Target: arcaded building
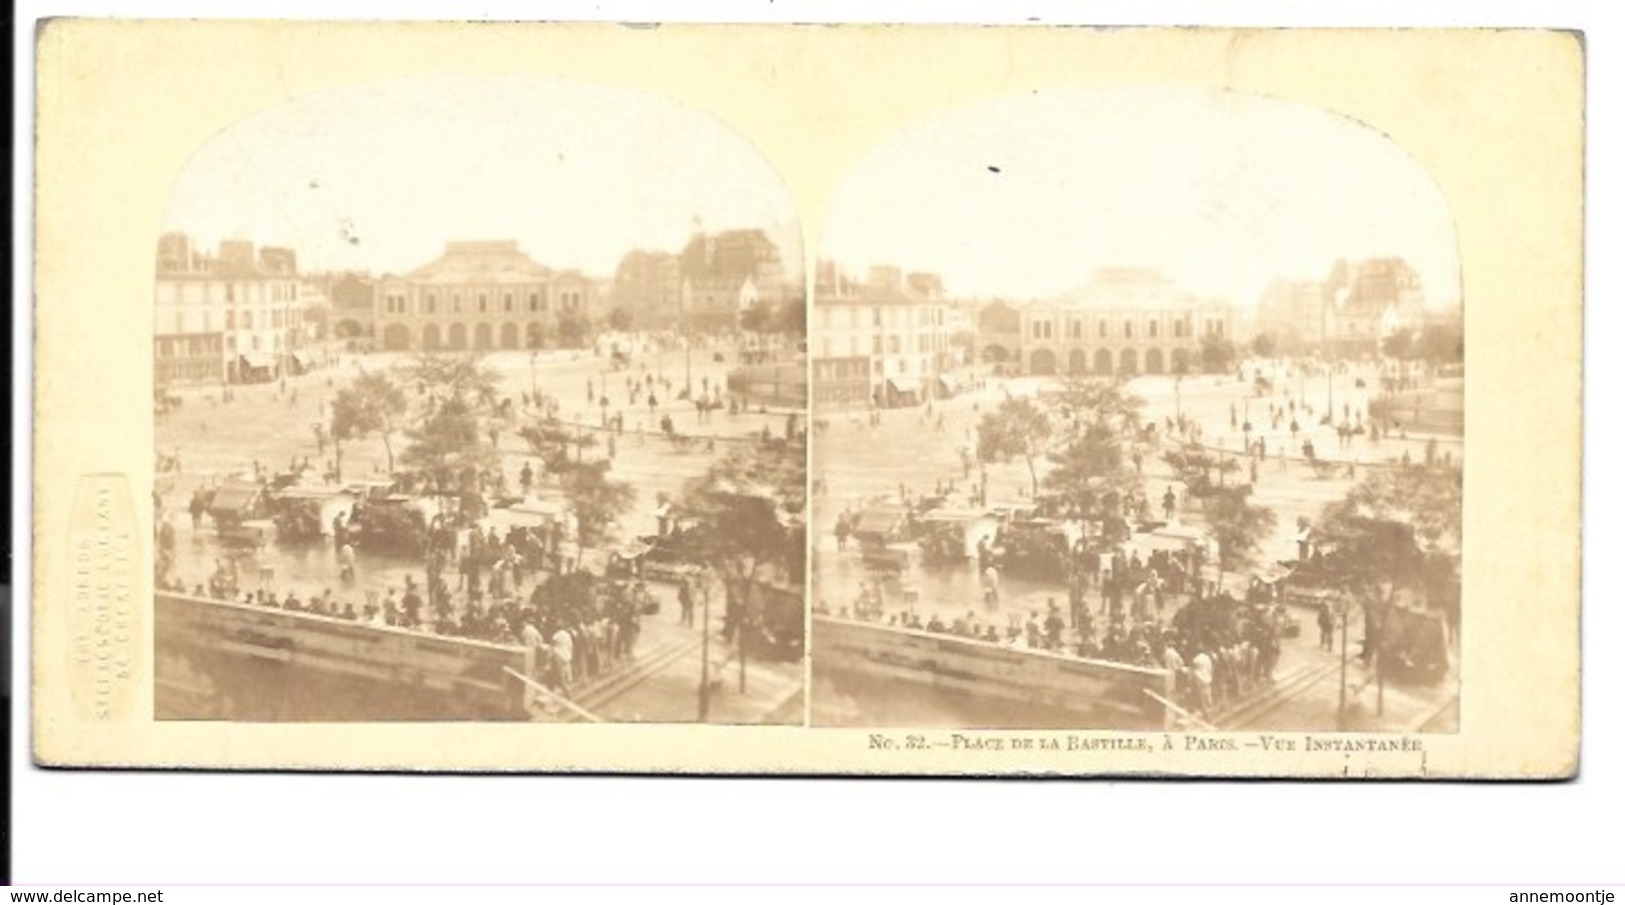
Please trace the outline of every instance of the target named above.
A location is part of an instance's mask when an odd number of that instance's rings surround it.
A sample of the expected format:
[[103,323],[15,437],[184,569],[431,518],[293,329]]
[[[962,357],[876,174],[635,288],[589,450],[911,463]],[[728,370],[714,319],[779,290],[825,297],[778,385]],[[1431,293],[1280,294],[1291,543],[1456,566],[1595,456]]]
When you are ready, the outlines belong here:
[[516,241],[450,241],[438,258],[402,276],[390,275],[379,279],[375,291],[376,336],[380,347],[387,350],[460,350],[537,349],[556,337],[566,319],[598,317],[598,286],[577,271],[555,271],[538,263],[521,251]]
[[1197,298],[1155,270],[1136,268],[1104,268],[1096,271],[1088,283],[1051,301],[1019,304],[996,302],[982,306],[976,313],[977,347],[980,360],[1020,373],[1041,374],[1133,375],[1195,372],[1200,370],[1203,336],[1235,340],[1235,313],[1230,304]]

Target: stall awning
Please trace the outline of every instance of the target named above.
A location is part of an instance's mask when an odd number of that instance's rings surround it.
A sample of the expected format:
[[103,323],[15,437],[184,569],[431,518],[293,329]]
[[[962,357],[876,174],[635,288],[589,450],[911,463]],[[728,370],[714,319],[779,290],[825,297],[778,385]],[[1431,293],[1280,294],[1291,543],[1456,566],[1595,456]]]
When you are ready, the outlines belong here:
[[209,506],[211,511],[238,512],[250,508],[261,493],[259,485],[235,483],[223,486],[217,490]]
[[308,370],[313,363],[314,359],[308,352],[293,352],[291,357],[295,364],[302,370]]
[[899,527],[906,518],[907,510],[901,507],[875,507],[862,512],[853,528],[853,533],[883,537],[889,535]]
[[252,369],[271,369],[275,367],[275,359],[270,353],[256,352],[242,352],[239,356],[243,364]]
[[943,395],[949,396],[956,395],[962,391],[964,387],[964,383],[955,375],[949,374],[938,375],[937,380],[940,388]]
[[899,376],[888,378],[887,382],[892,391],[901,394],[918,394],[921,389],[921,381],[915,378]]

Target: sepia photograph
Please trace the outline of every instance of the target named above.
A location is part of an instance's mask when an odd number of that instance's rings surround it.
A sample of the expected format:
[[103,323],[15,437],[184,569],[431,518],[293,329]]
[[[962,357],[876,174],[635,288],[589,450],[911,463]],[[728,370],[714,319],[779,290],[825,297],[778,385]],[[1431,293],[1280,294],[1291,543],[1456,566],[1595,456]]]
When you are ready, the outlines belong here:
[[819,726],[1455,732],[1458,720],[1464,443],[1464,306],[1453,216],[1432,177],[1392,139],[1344,115],[1267,97],[1208,89],[1124,88],[1038,93],[973,105],[906,126],[854,168],[833,200],[816,269],[811,324],[814,441],[813,720]]
[[33,753],[39,765],[121,768],[980,777],[1561,778],[1579,771],[1583,43],[1555,31],[838,26],[56,20],[38,33],[30,637]]
[[632,92],[535,77],[404,78],[294,99],[235,123],[200,147],[177,179],[154,250],[154,708],[160,720],[323,721],[434,720],[803,723],[805,428],[805,312],[798,223],[785,184],[749,142],[705,114]]

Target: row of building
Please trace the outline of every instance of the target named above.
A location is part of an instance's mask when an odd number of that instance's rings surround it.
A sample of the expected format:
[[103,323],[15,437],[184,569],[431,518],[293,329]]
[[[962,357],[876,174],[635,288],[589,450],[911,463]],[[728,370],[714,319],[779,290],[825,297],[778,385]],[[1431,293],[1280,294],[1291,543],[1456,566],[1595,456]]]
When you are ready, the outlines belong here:
[[811,335],[815,405],[827,407],[906,405],[953,394],[969,379],[968,366],[979,364],[1007,373],[1101,375],[1181,374],[1202,371],[1247,353],[1246,345],[1257,335],[1269,334],[1278,353],[1361,358],[1380,354],[1384,340],[1400,332],[1417,331],[1430,322],[1418,273],[1401,258],[1374,258],[1355,262],[1337,261],[1325,281],[1275,282],[1249,318],[1227,301],[1198,297],[1153,268],[1098,268],[1085,285],[1052,299],[1020,303],[948,299],[938,275],[874,266],[862,281],[843,273],[832,261],[818,264]]
[[816,404],[830,407],[907,405],[952,394],[970,379],[966,366],[980,362],[1008,373],[1136,374],[1177,372],[1195,368],[1203,336],[1232,337],[1236,330],[1234,308],[1224,303],[1196,299],[1153,270],[1118,268],[1100,269],[1086,286],[1048,302],[954,301],[947,299],[936,274],[904,273],[894,267],[874,267],[862,282],[845,275],[826,261],[818,269],[811,336]]
[[703,333],[732,333],[752,309],[803,305],[799,286],[788,285],[779,248],[759,229],[696,234],[679,254],[635,249],[624,257],[613,279],[595,279],[575,270],[554,270],[534,260],[513,241],[450,241],[435,259],[408,272],[377,277],[355,274],[300,275],[293,250],[224,240],[214,255],[202,252],[184,234],[165,234],[159,243],[156,269],[154,351],[158,385],[180,382],[243,382],[266,379],[305,367],[318,342],[330,338],[388,351],[470,351],[531,349],[582,342],[595,328]]
[[318,290],[300,277],[292,249],[269,247],[257,249],[250,241],[223,241],[213,256],[194,248],[188,236],[167,233],[159,241],[156,265],[154,343],[155,376],[158,387],[180,382],[244,382],[310,366],[318,325],[312,317],[327,305]]
[[1311,352],[1335,358],[1358,358],[1376,354],[1385,339],[1401,332],[1419,330],[1430,318],[1419,273],[1402,258],[1384,257],[1356,261],[1336,260],[1323,280],[1278,280],[1270,285],[1260,301],[1254,326],[1256,334],[1269,336],[1278,350],[1288,354]]

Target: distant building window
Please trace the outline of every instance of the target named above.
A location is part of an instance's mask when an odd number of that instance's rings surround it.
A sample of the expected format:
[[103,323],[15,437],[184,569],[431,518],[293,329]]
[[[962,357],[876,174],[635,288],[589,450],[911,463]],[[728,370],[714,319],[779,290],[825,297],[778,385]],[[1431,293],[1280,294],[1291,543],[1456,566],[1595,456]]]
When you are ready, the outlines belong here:
[[230,330],[235,329],[235,313],[228,309],[225,313],[225,329]]
[[505,294],[504,299],[504,310],[508,312],[513,311],[513,306],[514,300],[512,294]]
[[873,350],[873,354],[878,355],[884,354],[883,338],[879,335],[875,335],[872,340]]
[[243,311],[243,328],[251,331],[254,327],[254,322],[253,313],[250,311]]
[[1099,337],[1103,338],[1107,337],[1107,333],[1108,329],[1105,320],[1098,323],[1098,333]]
[[901,345],[900,338],[894,334],[888,337],[887,346],[890,354],[898,354],[901,350]]
[[1149,336],[1152,338],[1157,338],[1159,325],[1157,321],[1151,321],[1149,324]]
[[431,314],[435,313],[437,301],[436,294],[430,293],[425,298],[425,312]]
[[479,313],[485,313],[487,309],[487,300],[486,295],[482,293],[478,296],[477,309]]
[[1124,334],[1125,338],[1132,338],[1133,334],[1133,325],[1132,321],[1125,321],[1124,326]]
[[453,313],[461,313],[461,299],[460,294],[453,294],[452,299],[452,309]]
[[1174,338],[1182,338],[1184,333],[1183,328],[1183,322],[1179,320],[1175,320],[1173,324],[1174,330]]
[[873,309],[873,325],[878,327],[883,325],[883,314],[881,309],[877,307],[878,308]]
[[532,293],[529,298],[529,310],[532,312],[536,312],[540,310],[540,298],[538,293]]

